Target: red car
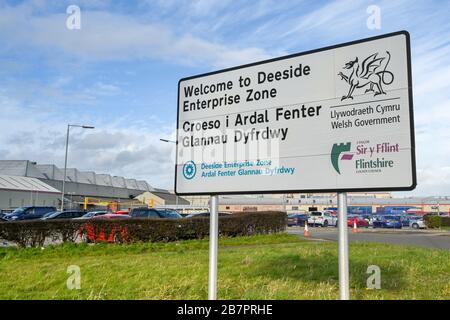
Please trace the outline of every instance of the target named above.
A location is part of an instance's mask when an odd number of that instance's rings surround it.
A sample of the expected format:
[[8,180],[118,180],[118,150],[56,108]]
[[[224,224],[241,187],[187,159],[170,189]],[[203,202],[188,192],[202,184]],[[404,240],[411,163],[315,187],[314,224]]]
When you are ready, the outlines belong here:
[[365,227],[365,228],[369,227],[369,222],[365,219],[362,217],[356,215],[352,216],[348,216],[347,223],[348,227],[354,228],[354,223],[356,222],[357,227]]
[[[80,235],[83,242],[103,242],[120,243],[127,239],[127,235],[126,228],[122,227],[116,227],[109,231],[109,235],[105,230],[95,230],[94,226],[91,222],[87,222],[79,230]],[[92,220],[111,219],[127,219],[132,217],[125,214],[115,214],[109,213],[104,215],[93,217]]]

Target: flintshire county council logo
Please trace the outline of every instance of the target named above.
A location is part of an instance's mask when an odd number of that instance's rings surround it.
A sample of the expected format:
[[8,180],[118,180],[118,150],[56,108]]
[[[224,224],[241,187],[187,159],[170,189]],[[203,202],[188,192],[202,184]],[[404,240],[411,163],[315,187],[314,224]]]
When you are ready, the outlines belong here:
[[340,155],[344,152],[350,152],[351,148],[351,144],[349,141],[348,143],[334,144],[333,145],[331,153],[331,162],[334,168],[339,175],[340,173],[339,164],[339,160],[351,160],[353,159],[353,154],[351,153],[344,153],[340,159],[339,159]]
[[[342,71],[337,74],[350,86],[347,94],[341,98],[341,101],[348,99],[353,99],[353,94],[354,90],[368,86],[364,93],[373,92],[375,96],[386,93],[383,89],[383,85],[390,85],[394,80],[394,76],[392,72],[387,70],[391,57],[390,51],[386,51],[386,57],[378,57],[379,53],[377,52],[367,57],[360,63],[357,57],[353,60],[346,63],[343,69],[349,70],[349,74],[345,75]],[[386,59],[386,63],[382,62]]]
[[195,177],[196,173],[196,166],[194,162],[192,161],[187,161],[183,166],[183,176],[187,179],[189,180]]

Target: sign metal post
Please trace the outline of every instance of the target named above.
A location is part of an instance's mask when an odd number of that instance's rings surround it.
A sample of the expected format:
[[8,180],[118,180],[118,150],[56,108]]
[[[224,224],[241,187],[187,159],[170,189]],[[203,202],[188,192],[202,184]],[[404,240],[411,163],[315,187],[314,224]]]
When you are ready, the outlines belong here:
[[349,291],[349,265],[348,242],[347,212],[347,193],[340,192],[342,193],[338,193],[338,243],[339,277],[339,282],[340,300],[350,300]]
[[218,195],[213,195],[210,199],[210,225],[209,246],[209,270],[208,293],[208,300],[217,300],[217,271],[218,249]]

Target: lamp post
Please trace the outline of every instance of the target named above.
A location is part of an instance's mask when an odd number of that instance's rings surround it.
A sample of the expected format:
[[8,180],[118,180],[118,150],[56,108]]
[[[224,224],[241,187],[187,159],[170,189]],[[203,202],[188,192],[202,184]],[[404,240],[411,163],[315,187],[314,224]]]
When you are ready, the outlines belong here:
[[[160,138],[160,141],[167,143],[171,143],[176,144],[176,141],[175,141],[168,139]],[[178,209],[178,195],[174,195],[176,196],[176,209]]]
[[176,141],[171,140],[167,139],[160,138],[160,141],[168,143],[172,143],[176,144]]
[[73,127],[78,127],[84,129],[92,129],[96,128],[94,126],[80,125],[68,124],[67,127],[66,141],[65,150],[65,158],[64,173],[62,186],[61,201],[61,211],[65,210],[64,209],[64,204],[65,186],[67,168],[68,148],[69,140],[70,128]]

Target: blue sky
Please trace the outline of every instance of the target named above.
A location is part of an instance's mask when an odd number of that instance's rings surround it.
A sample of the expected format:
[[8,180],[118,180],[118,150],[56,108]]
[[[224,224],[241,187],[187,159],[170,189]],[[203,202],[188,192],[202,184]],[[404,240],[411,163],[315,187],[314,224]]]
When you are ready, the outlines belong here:
[[[63,164],[65,127],[67,123],[83,123],[96,125],[95,131],[73,131],[69,166],[147,180],[150,184],[160,187],[172,188],[174,154],[170,145],[159,142],[159,138],[173,136],[176,116],[176,92],[178,79],[186,76],[286,54],[294,53],[399,30],[409,30],[412,40],[414,93],[417,149],[418,189],[405,195],[450,195],[450,18],[450,3],[446,1],[266,1],[193,0],[189,1],[161,0],[149,1],[54,0],[36,1],[0,1],[0,107],[2,111],[0,122],[0,153],[2,159],[29,159],[44,163]],[[66,29],[66,8],[73,3],[81,8],[81,30]],[[365,23],[370,15],[366,11],[369,5],[377,5],[381,10],[381,29],[370,30]]]

